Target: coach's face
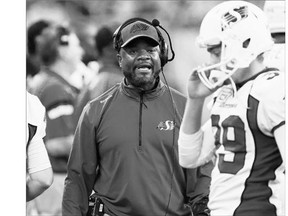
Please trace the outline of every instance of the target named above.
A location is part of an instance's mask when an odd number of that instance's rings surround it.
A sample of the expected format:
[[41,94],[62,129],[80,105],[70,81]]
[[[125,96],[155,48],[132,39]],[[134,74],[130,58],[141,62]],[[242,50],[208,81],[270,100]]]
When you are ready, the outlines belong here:
[[144,90],[148,90],[153,88],[157,77],[158,77],[161,70],[160,51],[159,46],[152,40],[146,37],[140,37],[133,40],[120,50],[119,54],[117,55],[119,64],[128,82],[135,87],[140,88]]

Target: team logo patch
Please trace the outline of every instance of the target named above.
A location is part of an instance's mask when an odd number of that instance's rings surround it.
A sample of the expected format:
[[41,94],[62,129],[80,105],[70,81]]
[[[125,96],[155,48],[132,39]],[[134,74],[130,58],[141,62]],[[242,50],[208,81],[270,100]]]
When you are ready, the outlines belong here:
[[170,120],[166,120],[165,122],[161,122],[158,124],[157,129],[162,130],[173,130],[175,126],[175,123],[174,122]]
[[149,26],[145,24],[141,23],[137,23],[133,25],[130,31],[130,33],[134,33],[133,34],[140,31],[144,31],[148,30]]
[[217,98],[216,103],[218,103],[220,107],[231,107],[229,108],[235,107],[238,105],[236,104],[228,104],[227,102],[229,98],[233,97],[234,93],[232,88],[228,87],[223,87]]
[[227,29],[225,28],[233,26],[236,23],[248,17],[248,10],[247,6],[243,6],[243,7],[233,9],[235,10],[230,10],[230,11],[223,15],[222,20],[222,29]]

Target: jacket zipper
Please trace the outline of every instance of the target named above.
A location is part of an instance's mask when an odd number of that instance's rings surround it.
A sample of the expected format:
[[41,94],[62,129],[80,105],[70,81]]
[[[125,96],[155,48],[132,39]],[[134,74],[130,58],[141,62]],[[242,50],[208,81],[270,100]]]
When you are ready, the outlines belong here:
[[142,116],[143,100],[143,93],[140,93],[140,100],[139,115],[139,138],[138,149],[141,153],[142,149]]

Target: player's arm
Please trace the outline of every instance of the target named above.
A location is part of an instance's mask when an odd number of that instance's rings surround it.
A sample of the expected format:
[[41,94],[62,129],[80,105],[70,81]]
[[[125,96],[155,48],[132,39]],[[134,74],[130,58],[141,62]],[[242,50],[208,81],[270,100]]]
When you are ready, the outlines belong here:
[[46,169],[45,169],[28,175],[26,182],[26,201],[29,201],[35,198],[41,194],[47,189],[50,187],[53,181],[53,172],[51,167]]
[[[183,118],[180,129],[178,144],[179,150],[179,162],[181,166],[186,167],[196,167],[207,162],[212,158],[214,151],[214,147],[213,136],[211,127],[207,127],[205,130],[205,136],[201,126],[202,113],[204,102],[206,97],[213,93],[205,86],[201,82],[198,76],[197,71],[193,71],[189,79],[188,84],[188,97]],[[202,139],[207,139],[207,142]]]
[[179,162],[182,167],[193,168],[200,166],[212,160],[215,152],[214,136],[213,135],[211,124],[210,120],[209,119],[196,133],[192,134],[187,134],[180,130],[178,143],[179,153]]
[[[43,139],[46,133],[45,110],[39,99],[34,96],[27,94],[27,118],[33,122],[37,128],[36,132],[27,145],[27,169],[28,175],[26,182],[26,198],[28,202],[33,199],[42,193],[52,184],[53,180],[53,173],[47,151],[44,144]],[[30,128],[28,126],[28,131]]]
[[50,187],[53,181],[53,173],[48,155],[42,138],[38,134],[41,130],[39,126],[38,131],[30,142],[28,146],[27,153],[27,164],[28,176],[26,182],[26,198],[28,202],[33,199],[42,193],[48,188]]

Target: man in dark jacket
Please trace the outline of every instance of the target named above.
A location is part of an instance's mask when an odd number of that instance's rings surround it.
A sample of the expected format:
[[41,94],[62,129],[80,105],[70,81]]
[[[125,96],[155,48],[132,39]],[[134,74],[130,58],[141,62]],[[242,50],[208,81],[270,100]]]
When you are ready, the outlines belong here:
[[[206,205],[210,182],[210,167],[195,169],[183,169],[178,163],[177,141],[181,120],[184,110],[186,99],[182,94],[164,84],[159,78],[159,74],[168,60],[165,42],[158,28],[148,21],[140,18],[134,18],[127,21],[118,28],[114,34],[114,46],[117,51],[118,61],[125,78],[121,83],[116,85],[104,94],[87,104],[82,113],[76,131],[74,141],[68,164],[68,175],[65,181],[65,187],[63,199],[63,216],[78,215],[86,215],[88,210],[88,198],[93,189],[97,198],[101,203],[96,205],[96,215],[127,216],[157,216],[172,215],[185,216],[192,215],[188,204],[192,203],[193,208],[203,212],[208,211]],[[197,213],[193,215],[201,215]]]

